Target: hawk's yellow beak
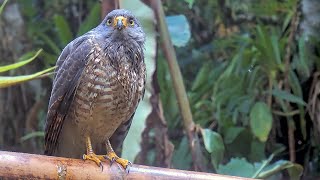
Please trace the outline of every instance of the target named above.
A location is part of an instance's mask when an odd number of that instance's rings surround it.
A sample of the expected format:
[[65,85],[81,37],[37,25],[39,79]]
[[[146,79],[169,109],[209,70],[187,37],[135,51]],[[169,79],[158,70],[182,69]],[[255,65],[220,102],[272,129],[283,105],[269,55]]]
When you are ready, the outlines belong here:
[[114,21],[113,26],[119,30],[123,30],[122,29],[127,27],[127,18],[122,16],[116,16]]

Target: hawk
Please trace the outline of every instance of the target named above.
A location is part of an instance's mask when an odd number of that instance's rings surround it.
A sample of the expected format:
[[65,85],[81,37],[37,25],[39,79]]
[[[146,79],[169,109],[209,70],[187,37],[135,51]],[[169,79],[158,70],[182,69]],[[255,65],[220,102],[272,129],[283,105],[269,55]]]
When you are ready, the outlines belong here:
[[[120,147],[129,129],[135,112],[139,102],[144,96],[146,76],[146,69],[144,61],[144,49],[145,35],[140,23],[130,11],[122,9],[118,9],[110,12],[98,26],[69,43],[63,50],[57,61],[51,96],[49,102],[45,128],[45,154],[49,155],[76,158],[82,157],[85,160],[91,160],[102,167],[101,161],[108,159],[116,162],[126,169],[130,162],[117,156],[113,149]],[[98,152],[106,155],[97,155]]]

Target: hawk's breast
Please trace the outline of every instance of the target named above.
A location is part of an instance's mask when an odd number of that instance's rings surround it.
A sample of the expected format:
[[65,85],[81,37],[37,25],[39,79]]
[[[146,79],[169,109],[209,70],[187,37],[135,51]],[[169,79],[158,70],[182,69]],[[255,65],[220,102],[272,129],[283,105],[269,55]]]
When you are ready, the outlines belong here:
[[120,124],[128,120],[134,112],[142,95],[141,81],[144,77],[137,74],[133,69],[131,61],[133,61],[124,53],[118,52],[119,54],[123,54],[123,56],[119,56],[117,60],[118,64],[113,64],[114,60],[110,60],[102,51],[98,46],[94,46],[96,47],[88,57],[88,60],[85,68],[80,78],[79,84],[76,90],[74,99],[70,109],[71,110],[70,117],[75,123],[84,133],[89,135],[95,139],[103,141],[111,137]]

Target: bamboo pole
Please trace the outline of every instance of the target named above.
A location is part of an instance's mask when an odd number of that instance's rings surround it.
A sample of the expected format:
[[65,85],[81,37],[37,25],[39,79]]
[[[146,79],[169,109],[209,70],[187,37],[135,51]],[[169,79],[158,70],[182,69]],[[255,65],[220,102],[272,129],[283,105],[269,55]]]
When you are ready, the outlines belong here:
[[220,180],[227,180],[236,179],[243,180],[247,178],[244,178],[213,174],[209,173],[197,172],[162,168],[137,165],[133,165],[129,168],[129,172],[124,171],[117,163],[113,163],[111,167],[109,162],[103,163],[103,170],[97,166],[94,162],[77,159],[73,159],[40,155],[4,151],[0,151],[0,179],[74,179],[139,179],[143,180],[148,179],[155,179],[160,180],[165,179],[176,180],[187,179],[191,180],[195,179],[200,180],[207,180],[211,179]]
[[153,9],[156,16],[159,32],[161,39],[161,43],[164,54],[168,63],[169,70],[172,80],[174,89],[177,99],[178,106],[180,110],[180,113],[182,117],[182,123],[188,139],[191,154],[193,162],[193,169],[201,171],[207,171],[206,166],[202,163],[204,158],[201,153],[199,139],[197,135],[196,126],[193,120],[192,114],[187,94],[185,88],[181,71],[179,66],[174,48],[169,34],[168,27],[165,20],[165,15],[162,4],[161,0],[149,0],[148,4],[150,4],[152,9]]

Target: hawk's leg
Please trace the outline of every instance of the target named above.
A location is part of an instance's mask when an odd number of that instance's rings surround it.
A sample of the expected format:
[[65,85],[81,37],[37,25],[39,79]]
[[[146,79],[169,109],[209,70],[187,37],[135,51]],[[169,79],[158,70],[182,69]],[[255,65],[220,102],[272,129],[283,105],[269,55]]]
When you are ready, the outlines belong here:
[[112,164],[114,161],[121,165],[124,169],[127,169],[128,166],[131,165],[131,162],[125,159],[121,158],[118,157],[114,151],[109,140],[108,139],[106,144],[107,152],[107,156],[106,154],[105,158],[110,160]]
[[103,168],[101,161],[105,160],[104,156],[102,155],[96,155],[93,151],[91,141],[89,136],[86,136],[86,144],[87,154],[84,154],[83,157],[84,160],[90,160],[95,162],[98,166]]

